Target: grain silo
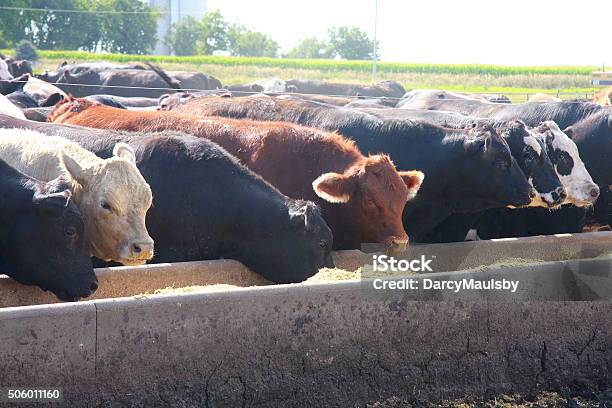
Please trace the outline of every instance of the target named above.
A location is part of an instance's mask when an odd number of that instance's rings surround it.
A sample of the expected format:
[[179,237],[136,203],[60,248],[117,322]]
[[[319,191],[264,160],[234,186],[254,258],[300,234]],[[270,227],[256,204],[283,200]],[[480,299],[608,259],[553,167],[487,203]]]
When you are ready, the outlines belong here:
[[157,32],[158,41],[156,45],[153,53],[157,55],[166,55],[170,54],[170,49],[162,42],[167,34],[172,24],[187,16],[191,16],[197,19],[201,19],[207,10],[208,0],[149,0],[149,5],[162,12],[158,21]]

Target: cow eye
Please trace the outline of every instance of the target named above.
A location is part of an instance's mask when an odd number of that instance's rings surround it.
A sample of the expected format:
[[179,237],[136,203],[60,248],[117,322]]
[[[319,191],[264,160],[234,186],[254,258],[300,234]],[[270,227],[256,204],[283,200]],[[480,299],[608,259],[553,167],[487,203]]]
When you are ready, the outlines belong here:
[[112,207],[106,202],[102,202],[101,205],[102,208],[108,211],[112,211]]
[[72,227],[67,227],[64,231],[64,235],[69,238],[74,238],[77,234],[76,228]]

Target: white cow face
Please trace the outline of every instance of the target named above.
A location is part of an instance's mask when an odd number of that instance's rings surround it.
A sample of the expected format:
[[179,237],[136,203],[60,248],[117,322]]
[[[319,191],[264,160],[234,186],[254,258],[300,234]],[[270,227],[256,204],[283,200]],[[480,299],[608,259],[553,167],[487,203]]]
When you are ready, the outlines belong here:
[[4,60],[0,59],[0,80],[10,80],[15,78],[10,74],[7,63]]
[[286,82],[281,79],[274,77],[258,81],[254,83],[263,86],[263,92],[280,93],[286,92]]
[[[87,229],[90,233],[92,254],[100,259],[117,261],[125,265],[140,265],[153,258],[154,243],[147,231],[145,223],[146,214],[152,203],[152,191],[137,168],[134,152],[129,146],[119,142],[113,149],[113,157],[103,160],[99,159],[86,166],[74,159],[65,148],[62,154],[62,161],[68,173],[80,186],[79,207],[83,213]],[[71,153],[75,155],[73,147]]]
[[547,121],[540,124],[535,130],[543,139],[546,145],[550,158],[559,177],[567,192],[567,197],[564,204],[572,204],[579,207],[591,206],[599,196],[599,188],[593,181],[591,177],[579,155],[578,149],[575,143],[552,121]]

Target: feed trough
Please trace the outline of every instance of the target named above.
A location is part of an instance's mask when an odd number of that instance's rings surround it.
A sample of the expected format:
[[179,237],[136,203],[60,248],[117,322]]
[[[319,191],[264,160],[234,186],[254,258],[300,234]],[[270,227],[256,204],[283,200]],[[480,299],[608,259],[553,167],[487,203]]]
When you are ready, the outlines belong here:
[[[144,407],[161,404],[211,406],[353,406],[392,397],[418,396],[430,400],[494,393],[523,392],[581,381],[603,381],[612,368],[612,329],[610,297],[612,291],[611,266],[612,233],[596,233],[412,247],[410,257],[420,254],[434,257],[434,273],[409,275],[421,283],[426,279],[441,281],[508,279],[522,282],[516,293],[487,291],[372,290],[372,279],[280,285],[271,285],[239,263],[226,260],[99,270],[100,288],[95,299],[69,304],[47,304],[52,298],[4,279],[0,281],[3,307],[0,311],[0,384],[63,387],[67,404],[85,406],[104,401],[111,403],[140,401]],[[372,255],[358,250],[335,253],[336,266],[350,271],[370,262]],[[154,295],[158,289],[223,284],[244,287],[201,288],[191,293],[179,290]],[[399,281],[405,277],[395,276],[388,279]]]

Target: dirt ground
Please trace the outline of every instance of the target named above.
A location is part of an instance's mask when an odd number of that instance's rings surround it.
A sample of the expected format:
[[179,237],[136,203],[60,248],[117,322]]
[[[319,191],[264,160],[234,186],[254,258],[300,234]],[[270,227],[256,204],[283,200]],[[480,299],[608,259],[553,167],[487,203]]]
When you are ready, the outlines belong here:
[[433,403],[415,400],[416,401],[408,401],[393,397],[388,399],[363,406],[366,408],[612,408],[612,388],[605,391],[596,392],[585,390],[578,392],[542,392],[532,395],[520,395],[516,394],[499,396],[495,398],[489,399],[468,398],[448,401],[444,401],[440,403]]

